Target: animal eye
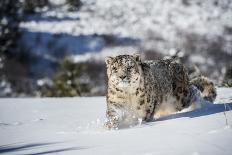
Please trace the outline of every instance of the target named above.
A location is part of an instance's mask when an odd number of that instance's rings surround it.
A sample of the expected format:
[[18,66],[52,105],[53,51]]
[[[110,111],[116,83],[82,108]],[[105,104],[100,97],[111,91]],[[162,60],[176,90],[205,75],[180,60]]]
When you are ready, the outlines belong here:
[[130,71],[130,68],[127,68],[127,71]]

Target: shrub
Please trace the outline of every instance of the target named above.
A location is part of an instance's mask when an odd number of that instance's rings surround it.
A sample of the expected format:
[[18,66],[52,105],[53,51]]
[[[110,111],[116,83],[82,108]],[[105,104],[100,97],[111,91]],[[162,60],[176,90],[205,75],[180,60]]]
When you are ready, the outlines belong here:
[[84,74],[85,70],[85,66],[81,64],[77,64],[71,60],[66,58],[65,60],[61,62],[60,66],[60,70],[55,74],[53,79],[52,80],[53,83],[52,86],[43,86],[47,88],[43,88],[41,89],[45,91],[43,93],[42,91],[42,96],[55,97],[66,97],[66,96],[70,97],[77,96],[81,96],[90,91],[88,83],[89,82],[84,80],[87,79]]
[[22,3],[23,12],[26,14],[32,14],[36,12],[36,9],[40,9],[46,6],[49,6],[49,1],[47,0],[23,0]]
[[81,0],[66,0],[66,4],[68,5],[68,11],[78,11],[82,5],[82,4]]

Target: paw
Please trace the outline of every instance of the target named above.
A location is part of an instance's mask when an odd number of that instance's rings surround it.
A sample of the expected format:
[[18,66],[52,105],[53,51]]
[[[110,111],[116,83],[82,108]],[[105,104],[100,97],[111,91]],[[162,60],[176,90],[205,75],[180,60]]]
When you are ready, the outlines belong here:
[[105,128],[109,130],[116,129],[117,131],[118,127],[118,121],[114,119],[109,119],[104,125]]
[[104,124],[104,127],[109,130],[113,129],[113,127],[114,127],[112,122],[108,121]]

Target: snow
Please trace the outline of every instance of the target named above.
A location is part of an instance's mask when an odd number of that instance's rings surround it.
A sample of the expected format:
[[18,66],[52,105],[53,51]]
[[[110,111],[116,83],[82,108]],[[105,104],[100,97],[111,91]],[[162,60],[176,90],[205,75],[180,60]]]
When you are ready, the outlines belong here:
[[46,98],[20,98],[16,99],[12,98],[0,99],[0,153],[12,155],[17,154],[47,154],[51,153],[58,154],[114,154],[142,154],[146,155],[155,154],[165,155],[169,154],[178,155],[219,154],[231,154],[232,130],[232,88],[218,88],[218,96],[215,104],[207,103],[200,109],[192,111],[176,113],[169,116],[164,117],[152,122],[140,124],[134,127],[109,131],[103,127],[105,120],[106,101],[105,97]]
[[[119,0],[115,1],[103,0],[82,0],[83,4],[79,12],[68,12],[65,10],[65,6],[55,9],[43,12],[41,14],[32,16],[20,24],[20,27],[28,31],[24,33],[23,42],[28,43],[30,48],[30,41],[37,48],[48,53],[52,53],[53,49],[47,48],[48,44],[53,41],[54,47],[60,46],[61,45],[54,40],[56,39],[51,37],[47,42],[45,37],[48,37],[57,34],[67,34],[59,36],[61,40],[65,43],[65,50],[69,51],[76,56],[88,54],[96,55],[95,52],[100,53],[108,46],[101,41],[101,35],[110,35],[115,36],[120,39],[125,37],[140,40],[140,44],[134,43],[134,47],[140,47],[144,50],[155,49],[159,52],[166,55],[168,50],[172,48],[182,48],[186,40],[186,35],[191,34],[196,34],[210,38],[216,38],[220,36],[227,39],[224,47],[226,52],[231,53],[231,42],[232,38],[230,34],[225,33],[225,29],[232,26],[231,17],[232,9],[232,3],[229,1],[221,1],[217,4],[213,1],[208,0],[204,1],[198,0],[192,2],[180,0],[134,0],[133,2],[130,0]],[[91,50],[79,48],[83,44],[82,39],[87,42],[86,46],[91,47],[92,43],[88,46],[88,42],[94,42],[93,44],[100,44],[96,47],[92,46]],[[33,37],[38,35],[38,33],[41,33],[42,39],[46,42],[39,42]],[[56,0],[54,4],[65,4],[60,0]],[[79,38],[79,36],[87,36],[87,38]],[[70,48],[71,45],[76,45],[75,48]],[[95,35],[100,37],[90,37]]]
[[56,71],[58,64],[66,57],[72,58],[76,62],[94,61],[97,63],[102,63],[106,56],[113,56],[121,54],[128,54],[139,53],[147,59],[155,58],[159,58],[175,54],[175,51],[181,51],[179,57],[185,57],[185,63],[194,64],[206,75],[212,79],[217,83],[221,83],[223,76],[222,69],[229,64],[232,51],[232,37],[231,33],[232,21],[232,0],[226,0],[217,1],[207,0],[196,0],[192,1],[188,0],[111,0],[81,0],[83,4],[78,12],[71,12],[67,11],[67,5],[64,0],[49,0],[52,6],[47,9],[32,15],[26,15],[25,19],[20,23],[20,27],[23,33],[20,39],[19,44],[29,56],[37,60],[30,62],[29,72],[36,78],[51,77]]

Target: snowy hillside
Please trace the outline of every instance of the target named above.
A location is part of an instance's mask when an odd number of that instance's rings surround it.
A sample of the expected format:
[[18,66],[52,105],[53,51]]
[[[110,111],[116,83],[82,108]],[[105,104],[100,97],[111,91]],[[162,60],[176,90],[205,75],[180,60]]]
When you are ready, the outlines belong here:
[[[232,141],[232,89],[226,88],[218,88],[218,96],[215,104],[210,104],[204,105],[202,109],[194,110],[196,111],[178,113],[149,123],[145,123],[131,128],[109,131],[105,130],[102,126],[104,122],[106,105],[104,97],[68,98],[36,98],[32,99],[28,98],[23,99],[0,99],[0,153],[9,155],[18,154],[76,154],[142,154],[146,155],[155,154],[166,155],[171,154],[182,155],[195,155],[204,154],[214,155],[218,154],[222,155],[226,154],[231,155],[232,151],[231,145]],[[228,123],[226,126],[226,119]]]
[[[154,49],[165,54],[169,54],[168,51],[171,48],[182,48],[187,34],[195,34],[203,36],[206,35],[206,38],[212,39],[218,36],[224,36],[226,42],[224,47],[226,52],[231,53],[231,47],[230,43],[232,39],[230,33],[226,33],[226,29],[232,26],[232,19],[231,15],[232,11],[232,3],[226,0],[222,1],[213,1],[207,0],[203,2],[199,0],[193,2],[186,0],[134,0],[133,2],[129,0],[119,0],[115,1],[101,0],[83,0],[83,6],[79,12],[67,12],[63,7],[48,11],[46,11],[38,15],[32,16],[25,22],[21,23],[21,27],[27,29],[32,36],[26,36],[31,42],[28,46],[35,46],[39,47],[36,52],[42,52],[49,51],[49,47],[45,47],[54,39],[58,38],[61,40],[53,44],[61,47],[65,45],[65,50],[80,55],[92,52],[102,52],[107,55],[111,55],[116,53],[108,53],[102,50],[107,47],[106,37],[113,37],[113,43],[117,46],[123,46],[122,43],[128,46],[132,45],[139,48],[139,44],[146,49]],[[40,36],[33,38],[40,31]],[[57,36],[53,34],[60,34]],[[124,51],[125,52],[132,52],[130,51]]]
[[186,55],[191,54],[191,58],[186,58],[186,61],[193,63],[198,64],[204,72],[208,72],[214,78],[222,74],[222,70],[232,53],[231,48],[232,35],[231,34],[232,20],[231,16],[232,10],[232,4],[230,0],[216,1],[207,0],[205,1],[198,0],[194,1],[184,0],[118,0],[114,1],[104,0],[82,0],[83,5],[78,12],[68,12],[63,0],[50,1],[59,6],[27,17],[28,18],[19,25],[24,31],[21,41],[25,49],[29,51],[34,55],[40,58],[36,64],[34,64],[31,70],[33,72],[39,72],[44,65],[49,67],[49,62],[53,63],[63,56],[72,56],[78,62],[94,59],[102,61],[107,55],[115,55],[124,53],[149,52],[164,56],[173,54],[173,50],[179,49]]

